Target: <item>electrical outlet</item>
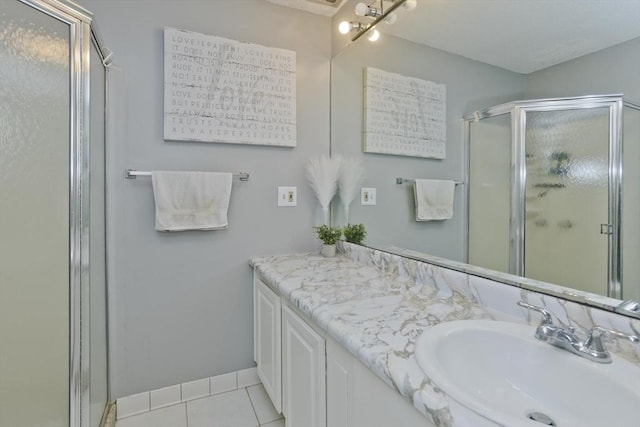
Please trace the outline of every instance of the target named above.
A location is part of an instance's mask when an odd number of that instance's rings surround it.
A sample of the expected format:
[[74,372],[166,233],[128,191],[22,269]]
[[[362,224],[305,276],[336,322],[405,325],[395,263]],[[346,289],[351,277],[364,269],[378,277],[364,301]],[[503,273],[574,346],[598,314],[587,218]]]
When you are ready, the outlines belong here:
[[363,188],[365,187],[361,188],[361,205],[376,205],[376,199],[377,201],[376,192],[376,188]]
[[278,197],[277,206],[282,207],[293,207],[297,206],[297,187],[278,187]]

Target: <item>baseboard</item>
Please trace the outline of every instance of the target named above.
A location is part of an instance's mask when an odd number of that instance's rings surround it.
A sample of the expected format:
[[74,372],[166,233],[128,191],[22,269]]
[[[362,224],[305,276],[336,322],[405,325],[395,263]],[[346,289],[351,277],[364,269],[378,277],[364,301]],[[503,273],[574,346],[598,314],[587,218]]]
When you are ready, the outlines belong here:
[[117,399],[116,404],[116,420],[184,402],[205,397],[216,394],[244,388],[261,382],[255,367],[247,369],[165,387]]

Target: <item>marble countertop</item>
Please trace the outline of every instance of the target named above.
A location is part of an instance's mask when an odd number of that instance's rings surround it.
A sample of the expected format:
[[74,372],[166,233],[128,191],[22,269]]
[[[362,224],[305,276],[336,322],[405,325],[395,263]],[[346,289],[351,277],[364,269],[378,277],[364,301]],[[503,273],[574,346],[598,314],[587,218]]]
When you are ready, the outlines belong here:
[[316,253],[253,257],[250,262],[268,284],[314,321],[317,326],[342,345],[392,388],[396,390],[438,426],[452,426],[453,422],[446,396],[432,385],[417,364],[414,354],[415,341],[424,330],[443,321],[484,318],[498,319],[499,314],[488,310],[476,303],[461,273],[430,266],[419,272],[406,272],[381,260],[375,263],[359,261],[343,254],[333,258],[325,258]]

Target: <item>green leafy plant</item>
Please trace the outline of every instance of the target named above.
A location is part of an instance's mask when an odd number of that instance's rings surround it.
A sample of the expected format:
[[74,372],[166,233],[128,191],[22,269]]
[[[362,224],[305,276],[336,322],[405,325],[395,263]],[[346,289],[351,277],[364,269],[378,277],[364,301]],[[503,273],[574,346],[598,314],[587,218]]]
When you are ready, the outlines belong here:
[[323,225],[318,227],[314,227],[316,231],[318,238],[326,245],[331,245],[335,244],[342,235],[342,229],[338,227],[330,227],[326,225]]
[[347,242],[358,244],[361,244],[364,240],[367,234],[365,229],[364,224],[348,224],[344,227],[343,232]]

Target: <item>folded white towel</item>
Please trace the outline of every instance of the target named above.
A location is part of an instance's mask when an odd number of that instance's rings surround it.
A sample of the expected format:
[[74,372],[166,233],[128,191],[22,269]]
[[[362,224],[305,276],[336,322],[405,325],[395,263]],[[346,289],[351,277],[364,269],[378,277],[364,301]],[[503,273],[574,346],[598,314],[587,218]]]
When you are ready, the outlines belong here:
[[180,172],[152,171],[152,178],[156,212],[156,219],[155,230],[162,231],[206,230],[226,229],[228,225],[227,213],[232,185],[232,173]]
[[416,179],[414,188],[416,211],[416,221],[421,221],[442,220],[451,219],[453,215],[453,206],[455,185],[455,181],[447,180],[436,180]]

